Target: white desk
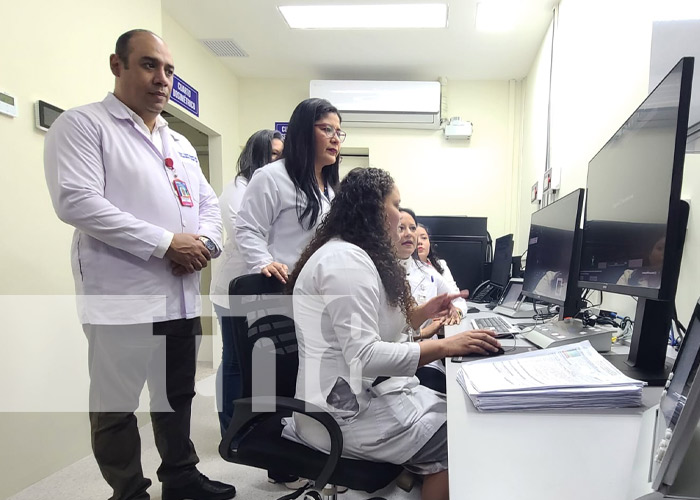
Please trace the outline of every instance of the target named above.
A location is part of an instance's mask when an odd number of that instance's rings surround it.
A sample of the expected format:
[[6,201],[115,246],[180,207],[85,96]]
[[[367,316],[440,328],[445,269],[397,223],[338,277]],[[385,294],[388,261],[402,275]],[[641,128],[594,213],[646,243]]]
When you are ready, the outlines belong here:
[[[449,481],[451,499],[459,500],[626,500],[643,410],[658,403],[661,388],[645,388],[643,408],[599,411],[541,412],[478,412],[456,381],[456,373],[461,365],[447,360],[448,451],[450,468]],[[447,336],[469,328],[468,321],[477,316],[469,313],[460,325],[445,328]]]

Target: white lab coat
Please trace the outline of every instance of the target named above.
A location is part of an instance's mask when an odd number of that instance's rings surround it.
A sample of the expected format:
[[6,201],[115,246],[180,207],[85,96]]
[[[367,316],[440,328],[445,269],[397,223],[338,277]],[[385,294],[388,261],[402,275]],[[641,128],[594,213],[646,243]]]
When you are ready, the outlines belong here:
[[[81,323],[97,324],[134,324],[196,317],[201,314],[198,272],[179,277],[172,274],[168,259],[163,258],[174,233],[191,233],[205,235],[221,247],[221,220],[217,197],[202,173],[194,148],[183,136],[169,129],[161,117],[159,122],[163,151],[159,149],[133,119],[131,110],[110,93],[104,100],[66,111],[53,124],[45,139],[45,174],[53,205],[60,219],[75,227],[71,256]],[[181,206],[173,185],[174,173],[187,183],[194,207]],[[173,159],[174,171],[165,167],[165,157]]]
[[291,272],[303,250],[311,240],[317,225],[330,208],[330,202],[335,195],[329,187],[329,196],[321,195],[321,205],[318,219],[312,229],[307,229],[308,218],[304,219],[304,226],[299,225],[297,206],[305,206],[304,193],[298,192],[285,167],[285,159],[267,165],[254,173],[243,196],[237,218],[235,240],[238,248],[246,264],[247,273],[258,273],[264,267],[274,261],[286,264]]
[[[294,310],[299,348],[299,368],[296,391],[297,397],[331,411],[340,426],[344,441],[343,456],[402,464],[416,454],[446,421],[446,402],[434,392],[419,385],[415,375],[420,355],[419,344],[397,342],[405,321],[398,308],[389,306],[378,271],[369,257],[361,248],[341,240],[333,240],[319,249],[308,261],[299,275],[294,291]],[[327,434],[316,422],[296,413],[282,432],[284,436],[326,452],[330,449]],[[379,375],[393,377],[372,388],[372,384]]]
[[237,215],[249,181],[243,176],[236,176],[224,189],[219,199],[223,223],[227,236],[223,251],[219,261],[219,265],[212,279],[211,292],[210,298],[213,303],[229,309],[228,288],[231,280],[247,273],[247,267],[244,259],[238,250],[235,241]]
[[[418,305],[422,305],[429,300],[443,293],[459,293],[459,289],[453,279],[449,281],[433,267],[418,261],[412,257],[400,261],[406,270],[406,278],[410,285],[412,294]],[[468,307],[465,300],[461,298],[457,298],[452,301],[453,305],[461,311],[464,316]]]
[[442,276],[448,285],[454,290],[460,291],[459,289],[449,267],[444,259],[437,259],[443,269]]

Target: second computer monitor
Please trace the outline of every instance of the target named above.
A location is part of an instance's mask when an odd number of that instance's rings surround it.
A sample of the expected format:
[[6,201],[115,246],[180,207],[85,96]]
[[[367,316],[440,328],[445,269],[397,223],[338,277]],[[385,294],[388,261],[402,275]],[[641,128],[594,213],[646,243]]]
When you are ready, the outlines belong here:
[[508,234],[496,239],[492,266],[491,277],[490,281],[503,287],[505,287],[509,280],[512,263],[513,241],[513,234]]
[[584,193],[584,189],[579,189],[532,214],[528,244],[526,266],[523,287],[523,294],[528,297],[548,303],[560,306],[560,318],[572,316],[578,312],[580,296],[579,290],[576,286],[579,266],[581,234],[581,218]]

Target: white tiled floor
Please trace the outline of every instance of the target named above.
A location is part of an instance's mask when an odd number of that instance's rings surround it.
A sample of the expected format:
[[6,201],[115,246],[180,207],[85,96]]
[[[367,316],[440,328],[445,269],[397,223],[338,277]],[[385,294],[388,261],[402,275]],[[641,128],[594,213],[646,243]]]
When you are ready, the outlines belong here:
[[[199,471],[212,478],[234,484],[237,489],[236,499],[274,500],[290,492],[284,488],[267,482],[266,471],[228,463],[221,459],[217,449],[220,438],[218,419],[215,413],[214,392],[214,377],[210,371],[203,371],[206,377],[197,383],[197,393],[193,405],[192,438],[200,458]],[[55,500],[59,499],[82,500],[99,500],[109,498],[111,492],[104,481],[92,456],[88,456],[11,497],[7,500]],[[142,460],[145,475],[155,481],[150,490],[151,498],[157,500],[161,498],[160,485],[157,481],[155,472],[159,464],[159,457],[153,441],[152,429],[150,424],[141,428],[142,442]],[[358,500],[378,496],[393,500],[418,500],[420,496],[419,488],[415,488],[408,494],[392,484],[384,490],[370,494],[363,492],[350,491],[339,496],[340,500]]]

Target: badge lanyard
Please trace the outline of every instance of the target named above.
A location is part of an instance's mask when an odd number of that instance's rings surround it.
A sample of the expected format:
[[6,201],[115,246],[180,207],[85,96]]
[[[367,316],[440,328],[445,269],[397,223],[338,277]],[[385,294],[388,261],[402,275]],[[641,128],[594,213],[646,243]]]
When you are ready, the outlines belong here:
[[163,140],[164,155],[165,155],[164,163],[165,167],[171,171],[173,175],[173,179],[172,183],[173,187],[181,205],[187,207],[193,207],[194,205],[189,189],[185,181],[178,177],[173,158],[170,152],[171,148],[169,143],[170,137],[167,137],[168,134],[162,133],[165,128],[161,130],[161,136]]

